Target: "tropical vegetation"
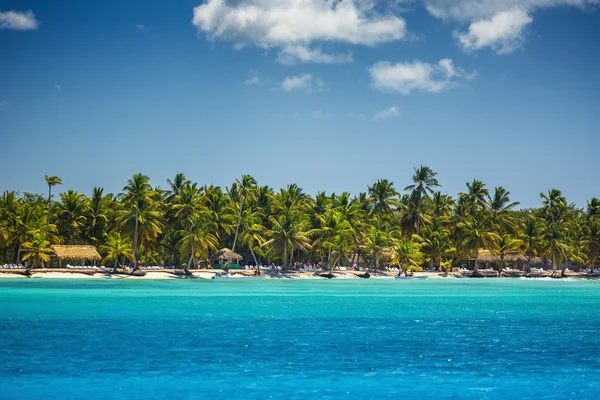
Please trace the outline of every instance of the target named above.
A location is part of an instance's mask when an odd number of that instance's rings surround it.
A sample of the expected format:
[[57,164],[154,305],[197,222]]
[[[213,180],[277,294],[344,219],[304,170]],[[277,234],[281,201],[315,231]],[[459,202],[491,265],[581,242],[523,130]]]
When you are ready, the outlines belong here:
[[287,268],[298,262],[318,263],[332,270],[337,266],[358,264],[373,269],[398,265],[400,272],[418,268],[445,269],[450,266],[470,266],[476,270],[480,267],[480,256],[483,251],[497,255],[503,264],[507,254],[519,253],[527,259],[524,268],[529,268],[532,260],[543,258],[557,272],[569,265],[596,267],[600,264],[600,201],[593,197],[584,210],[569,202],[557,188],[540,194],[540,208],[518,209],[519,203],[512,200],[509,191],[502,187],[490,188],[477,179],[467,183],[464,191],[454,198],[441,192],[436,173],[426,166],[415,168],[412,182],[401,191],[388,179],[379,180],[357,195],[319,192],[313,197],[294,184],[278,190],[260,185],[249,175],[243,175],[229,187],[201,186],[180,174],[167,181],[167,190],[152,185],[149,177],[139,173],[128,179],[120,194],[105,193],[102,188],[94,188],[91,196],[72,190],[64,191],[55,199],[52,188],[63,183],[58,176],[46,176],[48,195],[5,191],[0,198],[0,264],[28,262],[35,267],[47,266],[51,261],[51,244],[91,244],[98,247],[105,265],[114,266],[145,264],[174,266],[186,269],[208,263],[211,255],[225,247],[241,254],[246,262],[257,265],[275,263]]

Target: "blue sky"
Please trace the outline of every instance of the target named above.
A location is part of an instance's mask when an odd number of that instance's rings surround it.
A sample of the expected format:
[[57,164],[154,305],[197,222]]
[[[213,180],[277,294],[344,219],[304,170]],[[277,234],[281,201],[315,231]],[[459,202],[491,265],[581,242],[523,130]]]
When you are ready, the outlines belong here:
[[135,171],[151,176],[153,184],[167,187],[166,179],[181,171],[198,183],[225,186],[245,172],[275,189],[295,182],[312,194],[318,191],[359,193],[379,178],[389,178],[399,189],[409,184],[414,166],[427,165],[437,172],[444,191],[455,196],[475,177],[491,187],[502,185],[525,207],[539,205],[539,193],[555,187],[581,207],[593,196],[600,196],[599,163],[600,135],[600,21],[599,0],[431,0],[397,1],[347,0],[337,1],[313,0],[105,1],[101,2],[0,0],[0,189],[45,193],[44,175],[59,175],[65,181],[62,190],[73,189],[89,194],[95,185],[117,193]]

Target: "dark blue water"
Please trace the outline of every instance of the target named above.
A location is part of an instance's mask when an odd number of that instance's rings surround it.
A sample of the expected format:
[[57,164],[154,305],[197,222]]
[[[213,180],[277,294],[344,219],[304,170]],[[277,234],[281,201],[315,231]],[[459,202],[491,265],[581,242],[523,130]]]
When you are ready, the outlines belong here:
[[222,280],[218,281],[40,280],[0,279],[0,399],[159,399],[226,398],[239,397],[259,399],[342,398],[530,398],[582,399],[600,398],[600,282],[531,281],[519,280],[341,281]]

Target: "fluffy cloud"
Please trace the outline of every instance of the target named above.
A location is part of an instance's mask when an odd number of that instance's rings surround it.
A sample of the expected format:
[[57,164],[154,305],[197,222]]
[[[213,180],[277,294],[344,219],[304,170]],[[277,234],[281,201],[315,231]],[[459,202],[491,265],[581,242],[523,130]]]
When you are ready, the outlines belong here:
[[392,106],[375,114],[373,118],[374,121],[378,121],[384,119],[395,117],[399,116],[399,111],[397,107],[396,106]]
[[433,93],[438,93],[444,90],[458,85],[459,79],[470,79],[475,75],[467,73],[463,70],[455,67],[451,59],[441,59],[437,64],[431,64],[417,60],[411,63],[407,62],[394,64],[387,62],[379,62],[372,66],[369,70],[371,77],[371,86],[379,90],[397,92],[407,95],[416,90]]
[[194,8],[193,24],[210,38],[230,41],[238,45],[250,44],[265,48],[277,48],[281,50],[280,60],[299,62],[315,62],[326,63],[347,62],[352,59],[346,55],[331,55],[323,53],[320,49],[310,49],[310,45],[315,42],[332,42],[371,46],[380,43],[398,40],[404,37],[406,33],[405,21],[389,12],[382,14],[377,11],[375,2],[371,0],[260,0],[208,0],[203,4]]
[[0,12],[0,29],[25,30],[36,30],[39,24],[34,15],[32,11],[22,12],[10,11],[5,12]]
[[488,46],[500,54],[512,52],[522,44],[524,30],[533,20],[524,9],[516,8],[511,10],[499,12],[489,19],[480,19],[470,24],[468,31],[457,35],[461,45],[466,50],[478,50]]
[[302,45],[290,45],[292,46],[287,46],[281,50],[278,57],[278,61],[284,64],[291,65],[301,62],[306,63],[314,63],[333,64],[348,63],[353,61],[352,53],[338,54],[328,54],[324,53],[319,49],[311,49]]
[[516,8],[520,8],[526,11],[531,12],[539,8],[566,5],[582,7],[593,5],[600,5],[600,0],[424,0],[426,7],[431,14],[437,17],[445,19],[452,19],[462,21],[470,21],[482,18],[489,18],[498,13]]
[[303,74],[298,76],[289,76],[284,79],[280,85],[280,89],[287,92],[297,91],[301,91],[310,92],[312,89],[312,78],[313,78],[311,74]]

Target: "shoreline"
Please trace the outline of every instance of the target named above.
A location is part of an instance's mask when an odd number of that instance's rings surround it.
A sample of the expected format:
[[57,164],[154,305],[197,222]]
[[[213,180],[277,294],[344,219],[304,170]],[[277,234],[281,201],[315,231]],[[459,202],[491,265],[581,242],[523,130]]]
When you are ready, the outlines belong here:
[[[123,272],[112,274],[106,271],[86,270],[44,269],[33,270],[30,276],[25,275],[25,269],[17,270],[10,270],[0,269],[0,279],[94,279],[115,280],[119,279],[138,280],[198,279],[211,280],[216,273],[225,273],[221,270],[214,269],[208,270],[190,270],[191,275],[185,275],[179,270],[159,270],[145,271],[145,276],[136,276]],[[566,279],[573,279],[592,280],[600,278],[596,276],[590,276],[584,273],[569,272],[564,278],[551,278],[549,272],[546,276],[526,277],[512,277],[508,276],[479,278],[471,278],[456,272],[446,273],[426,272],[414,272],[413,278],[442,279],[522,279],[551,279],[555,280]],[[258,278],[265,279],[283,279],[326,280],[331,279],[314,272],[304,271],[273,272],[265,271],[264,275]],[[358,276],[365,272],[362,271],[334,271],[332,280],[365,279]],[[254,278],[254,270],[230,270],[230,279]],[[394,280],[398,273],[382,271],[370,274],[370,280]]]

